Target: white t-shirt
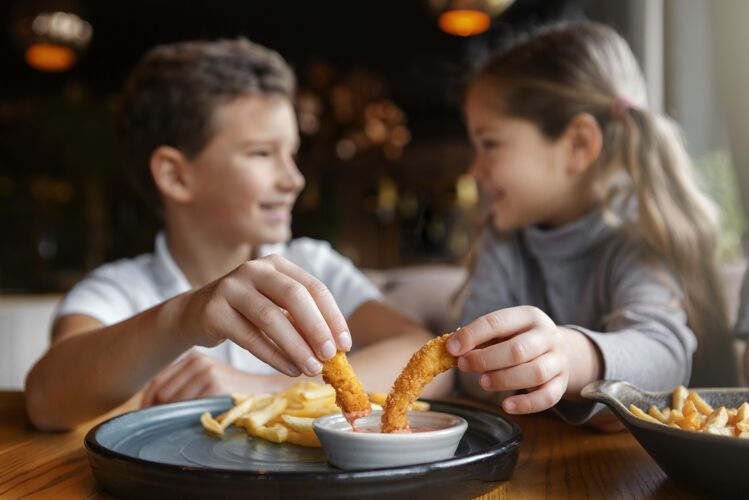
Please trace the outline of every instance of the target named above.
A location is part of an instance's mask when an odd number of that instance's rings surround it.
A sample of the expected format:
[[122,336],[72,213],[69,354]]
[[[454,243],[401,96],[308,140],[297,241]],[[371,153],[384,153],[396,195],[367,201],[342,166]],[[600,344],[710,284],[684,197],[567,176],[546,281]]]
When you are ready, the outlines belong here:
[[[103,265],[93,271],[64,297],[56,313],[55,318],[67,315],[78,314],[90,316],[107,325],[115,324],[189,290],[191,286],[171,256],[163,233],[158,233],[155,243],[155,252]],[[326,242],[305,238],[300,238],[287,243],[261,246],[259,254],[265,256],[275,253],[298,265],[320,280],[327,286],[345,317],[349,316],[366,301],[383,299],[381,293],[349,260],[338,253]],[[213,348],[197,347],[193,348],[249,373],[264,374],[278,373],[274,369],[234,343],[227,341]]]

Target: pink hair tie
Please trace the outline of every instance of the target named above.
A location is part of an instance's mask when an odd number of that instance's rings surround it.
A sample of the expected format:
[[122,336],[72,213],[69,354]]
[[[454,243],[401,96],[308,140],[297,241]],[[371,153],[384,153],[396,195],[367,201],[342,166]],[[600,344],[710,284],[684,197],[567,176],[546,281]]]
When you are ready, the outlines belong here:
[[622,118],[626,110],[634,107],[635,105],[633,100],[627,96],[620,96],[612,102],[610,113],[612,119],[618,119]]

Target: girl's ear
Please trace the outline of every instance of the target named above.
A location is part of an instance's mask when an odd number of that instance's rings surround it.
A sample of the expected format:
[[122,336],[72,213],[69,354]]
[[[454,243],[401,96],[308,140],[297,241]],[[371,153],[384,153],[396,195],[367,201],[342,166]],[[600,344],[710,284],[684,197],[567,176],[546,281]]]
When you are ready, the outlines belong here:
[[193,198],[191,172],[184,156],[178,149],[170,146],[159,146],[152,154],[150,158],[150,170],[155,183],[162,196],[166,199],[182,204],[190,202]]
[[586,172],[589,168],[599,156],[601,152],[603,144],[603,136],[602,131],[598,123],[592,115],[588,113],[580,113],[572,119],[564,133],[566,139],[568,144],[568,156],[567,167],[570,174],[575,175]]

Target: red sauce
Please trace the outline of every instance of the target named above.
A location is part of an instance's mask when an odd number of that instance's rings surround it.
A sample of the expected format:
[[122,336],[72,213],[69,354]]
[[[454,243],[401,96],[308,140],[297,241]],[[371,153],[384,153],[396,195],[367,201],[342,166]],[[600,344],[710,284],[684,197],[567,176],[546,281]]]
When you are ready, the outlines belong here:
[[[354,432],[371,433],[381,433],[380,426],[376,425],[377,426],[360,426],[355,429]],[[438,429],[415,427],[408,430],[399,431],[395,433],[405,433],[424,432],[428,432],[438,430]]]

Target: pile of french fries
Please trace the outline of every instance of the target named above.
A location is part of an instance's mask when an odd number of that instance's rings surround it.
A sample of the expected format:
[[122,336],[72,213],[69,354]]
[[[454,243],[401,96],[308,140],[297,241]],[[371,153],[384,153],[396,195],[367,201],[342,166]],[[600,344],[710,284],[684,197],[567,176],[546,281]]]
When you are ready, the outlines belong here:
[[632,403],[629,408],[633,415],[645,421],[677,428],[711,434],[737,437],[749,440],[749,403],[745,402],[737,408],[727,408],[723,406],[714,409],[698,395],[696,391],[689,391],[683,386],[679,386],[672,393],[672,408],[666,407],[661,410],[654,406],[650,407],[647,413]]
[[[209,412],[202,413],[200,420],[206,431],[220,435],[231,425],[244,427],[250,436],[261,438],[276,443],[286,442],[307,447],[321,447],[320,443],[313,430],[312,423],[315,418],[341,412],[335,402],[335,391],[332,386],[319,384],[309,381],[302,381],[280,392],[272,394],[235,394],[231,395],[234,406],[224,413],[214,418]],[[380,409],[386,398],[385,393],[368,393],[373,410]],[[422,401],[415,401],[411,409],[419,411],[429,410],[429,404]]]

